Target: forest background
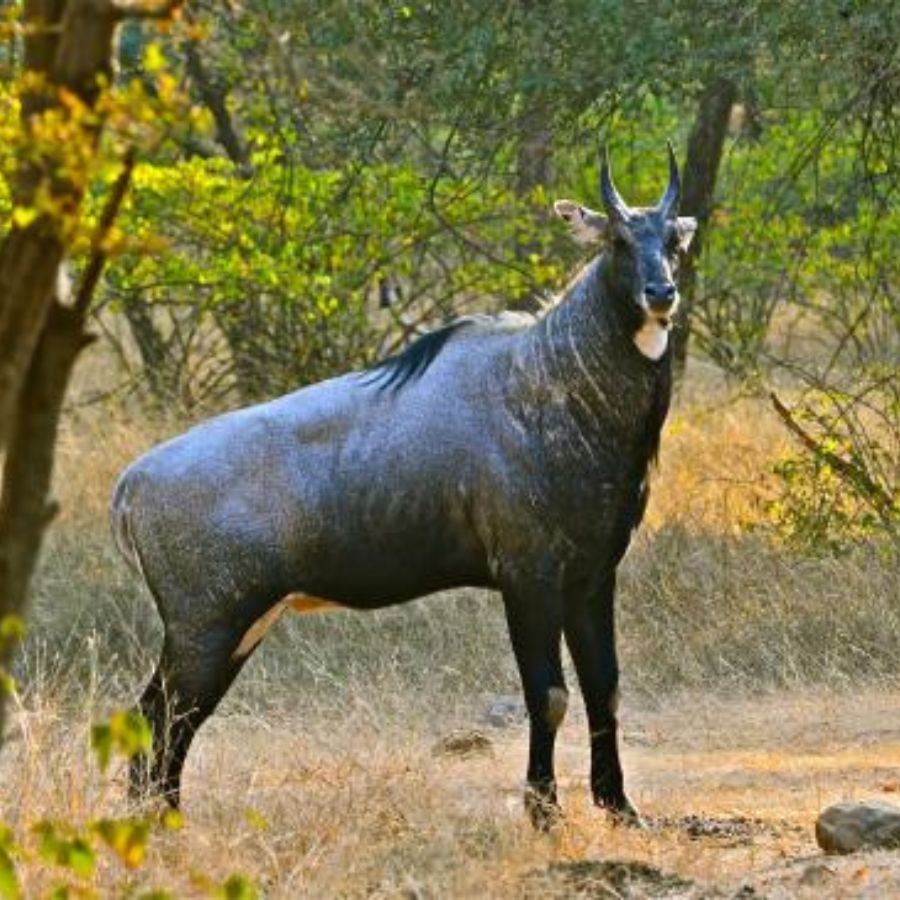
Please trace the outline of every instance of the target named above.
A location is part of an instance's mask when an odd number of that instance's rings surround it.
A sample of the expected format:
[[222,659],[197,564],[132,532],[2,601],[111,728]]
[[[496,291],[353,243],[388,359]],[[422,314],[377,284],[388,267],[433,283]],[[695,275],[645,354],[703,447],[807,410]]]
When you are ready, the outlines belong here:
[[[764,691],[894,689],[900,650],[900,202],[900,11],[891,2],[636,2],[374,3],[367,0],[133,4],[9,0],[0,4],[0,437],[5,454],[0,520],[0,607],[12,713],[3,765],[27,775],[33,794],[11,797],[13,847],[25,823],[64,819],[40,860],[71,844],[115,792],[74,744],[56,747],[59,731],[84,734],[113,707],[129,703],[152,662],[158,630],[150,602],[113,551],[104,522],[107,497],[117,471],[144,448],[204,417],[373,363],[456,314],[541,308],[584,256],[550,214],[560,196],[597,206],[598,152],[608,146],[618,187],[631,204],[655,203],[665,181],[665,139],[675,144],[684,175],[683,213],[697,216],[702,227],[680,274],[684,307],[674,342],[679,383],[647,526],[626,566],[620,610],[628,691],[646,705],[686,692],[744,696]],[[428,737],[473,719],[473,703],[516,691],[499,608],[489,595],[462,593],[405,610],[283,624],[240,684],[231,713],[258,724],[288,710],[313,754],[336,733],[393,734],[411,720]],[[388,863],[376,849],[341,882],[334,860],[346,857],[346,836],[308,846],[290,867],[280,845],[242,866],[284,892],[402,885],[419,863]],[[454,889],[472,872],[469,850],[430,858],[419,877],[439,892]],[[194,839],[210,849],[206,867],[225,876],[234,866],[208,811]],[[65,750],[74,788],[61,791],[48,759]],[[88,878],[124,878],[92,856]],[[52,885],[57,877],[25,867],[25,884]],[[228,802],[241,810],[265,802],[230,792]],[[250,816],[247,841],[272,832]],[[254,768],[236,791],[253,794]],[[195,885],[186,854],[178,875]],[[360,842],[382,831],[360,825]]]

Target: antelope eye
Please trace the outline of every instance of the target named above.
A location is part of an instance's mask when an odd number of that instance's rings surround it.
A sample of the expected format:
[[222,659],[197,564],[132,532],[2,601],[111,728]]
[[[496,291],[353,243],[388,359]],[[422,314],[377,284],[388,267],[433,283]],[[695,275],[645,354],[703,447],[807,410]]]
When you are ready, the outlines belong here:
[[665,241],[665,248],[667,253],[672,256],[676,255],[679,250],[679,236],[677,230],[671,228],[667,233]]

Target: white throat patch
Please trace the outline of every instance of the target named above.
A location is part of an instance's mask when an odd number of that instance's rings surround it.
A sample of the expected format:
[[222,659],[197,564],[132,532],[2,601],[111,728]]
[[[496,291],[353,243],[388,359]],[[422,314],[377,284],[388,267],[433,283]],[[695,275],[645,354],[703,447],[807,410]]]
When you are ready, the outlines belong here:
[[669,330],[668,326],[651,315],[634,335],[633,340],[640,352],[646,357],[654,361],[659,360],[665,352],[668,346]]

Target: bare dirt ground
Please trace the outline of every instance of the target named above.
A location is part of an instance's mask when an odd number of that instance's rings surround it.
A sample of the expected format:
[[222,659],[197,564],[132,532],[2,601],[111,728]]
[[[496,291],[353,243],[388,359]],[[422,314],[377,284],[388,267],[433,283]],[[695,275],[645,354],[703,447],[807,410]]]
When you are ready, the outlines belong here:
[[[561,735],[558,771],[567,820],[555,835],[533,836],[521,815],[520,787],[526,745],[524,727],[479,729],[492,741],[491,752],[461,757],[425,755],[414,734],[393,760],[387,746],[361,747],[324,779],[337,782],[331,803],[367,807],[365,784],[371,778],[382,783],[373,800],[386,829],[398,831],[397,857],[409,854],[405,878],[394,883],[411,895],[503,896],[734,896],[807,897],[886,896],[900,893],[900,855],[872,854],[837,860],[823,857],[815,845],[812,826],[821,807],[841,799],[892,795],[900,786],[900,694],[833,697],[820,695],[774,696],[738,702],[686,697],[654,709],[624,710],[624,754],[631,794],[649,821],[645,832],[613,826],[587,804],[587,755],[583,718],[575,709]],[[199,789],[204,770],[246,765],[242,778],[265,808],[283,784],[307,781],[311,775],[284,766],[299,738],[248,736],[244,747],[261,744],[259,752],[282,761],[270,769],[254,752],[238,762],[212,737],[190,782]],[[355,822],[351,812],[343,826],[352,832]],[[364,855],[365,833],[355,854]],[[346,782],[340,774],[359,768]],[[339,856],[329,862],[341,869]],[[284,740],[284,757],[276,750]],[[339,841],[354,841],[347,833]]]
[[[736,700],[694,695],[623,710],[625,768],[631,794],[648,820],[645,831],[615,826],[587,803],[587,751],[582,711],[573,708],[561,732],[558,773],[566,821],[550,835],[533,834],[521,810],[521,788],[526,748],[524,723],[516,719],[502,728],[483,721],[490,697],[472,715],[473,729],[488,740],[441,751],[440,731],[426,721],[381,725],[367,716],[363,699],[355,709],[337,710],[329,728],[318,722],[312,730],[284,715],[216,717],[199,737],[185,777],[185,829],[155,838],[145,867],[125,880],[113,865],[99,880],[113,897],[140,886],[168,886],[178,896],[193,896],[234,870],[253,877],[268,897],[650,897],[819,898],[900,896],[900,853],[874,852],[839,858],[821,855],[812,831],[817,812],[832,802],[854,798],[896,799],[900,788],[900,692],[861,695],[783,694]],[[123,812],[123,773],[98,780],[80,733],[45,711],[21,714],[25,729],[4,755],[1,794],[6,821],[35,814],[77,820]],[[50,884],[45,863],[24,866],[26,897]]]

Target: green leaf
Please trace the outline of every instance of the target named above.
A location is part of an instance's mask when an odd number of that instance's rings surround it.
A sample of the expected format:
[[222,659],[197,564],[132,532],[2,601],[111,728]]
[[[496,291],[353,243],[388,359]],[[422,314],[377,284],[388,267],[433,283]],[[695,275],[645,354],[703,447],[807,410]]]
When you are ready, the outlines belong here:
[[145,857],[151,829],[149,821],[137,818],[103,819],[94,823],[92,829],[101,839],[118,857],[127,868],[136,868],[140,866]]
[[91,745],[96,755],[101,771],[105,771],[114,752],[119,753],[129,760],[138,755],[149,754],[152,748],[152,729],[144,716],[135,710],[125,710],[114,713],[107,722],[95,724],[91,730]]
[[242,875],[238,874],[232,874],[225,881],[213,894],[213,896],[222,900],[257,900],[260,895],[258,890],[253,881]]
[[0,639],[20,641],[24,637],[27,630],[26,626],[22,618],[15,614],[11,613],[4,616],[0,621]]
[[48,821],[36,823],[33,830],[39,839],[38,853],[44,860],[71,871],[79,877],[88,878],[93,872],[96,860],[94,850],[85,837],[72,830],[69,826],[63,825],[58,826]]
[[15,865],[13,860],[5,846],[0,851],[0,897],[3,900],[19,900],[22,895],[15,869]]
[[108,766],[111,759],[112,751],[112,732],[110,726],[106,723],[92,725],[91,733],[91,745],[97,758],[98,764],[102,772],[105,771]]
[[11,695],[16,692],[17,683],[14,677],[0,667],[0,693]]
[[93,848],[82,838],[76,838],[71,841],[68,850],[68,858],[67,865],[74,873],[80,877],[89,877],[93,872],[96,859]]

